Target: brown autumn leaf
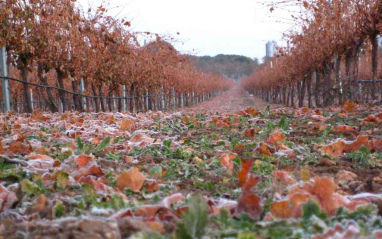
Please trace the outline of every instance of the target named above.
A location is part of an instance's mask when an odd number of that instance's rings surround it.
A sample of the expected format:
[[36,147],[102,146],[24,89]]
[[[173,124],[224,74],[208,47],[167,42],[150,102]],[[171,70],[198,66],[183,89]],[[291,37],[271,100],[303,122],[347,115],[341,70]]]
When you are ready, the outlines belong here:
[[260,217],[262,210],[261,203],[260,205],[261,198],[256,195],[252,192],[252,188],[258,183],[259,178],[257,177],[249,176],[245,186],[244,186],[242,194],[239,199],[237,204],[236,213],[240,214],[241,213],[246,213],[252,217],[253,219],[257,219]]
[[348,113],[354,112],[355,109],[358,105],[356,103],[352,103],[348,101],[347,100],[344,104],[343,108],[342,106],[342,111]]
[[79,169],[73,172],[73,175],[76,180],[77,180],[83,176],[91,175],[98,176],[103,176],[104,174],[101,168],[96,165],[85,165],[87,166],[79,167]]
[[247,129],[245,132],[245,135],[251,138],[254,138],[255,134],[255,129],[253,128],[249,128],[251,129]]
[[219,120],[216,122],[215,123],[215,127],[220,128],[229,128],[229,124],[223,121]]
[[123,188],[128,188],[135,192],[139,192],[141,189],[146,179],[146,177],[142,174],[138,168],[134,167],[126,171],[122,172],[120,176],[117,179],[117,187],[121,190],[125,189]]
[[271,154],[275,153],[275,149],[274,148],[269,146],[268,144],[264,143],[261,142],[256,148],[255,151],[261,153],[265,155],[273,155]]
[[14,154],[19,154],[24,156],[29,154],[32,150],[29,144],[18,141],[14,141],[10,143],[9,148],[10,152],[12,152]]
[[357,128],[353,126],[345,125],[338,125],[340,126],[336,126],[331,129],[332,131],[337,132],[355,132]]
[[377,138],[370,140],[370,146],[373,150],[378,152],[382,152],[382,139],[380,138]]

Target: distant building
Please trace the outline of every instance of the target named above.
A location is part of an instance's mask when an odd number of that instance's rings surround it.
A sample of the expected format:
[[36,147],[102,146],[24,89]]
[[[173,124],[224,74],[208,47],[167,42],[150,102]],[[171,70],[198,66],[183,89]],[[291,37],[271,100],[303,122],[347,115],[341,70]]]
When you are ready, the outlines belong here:
[[277,45],[276,41],[268,41],[266,44],[266,57],[274,57],[274,56],[276,53],[276,49]]

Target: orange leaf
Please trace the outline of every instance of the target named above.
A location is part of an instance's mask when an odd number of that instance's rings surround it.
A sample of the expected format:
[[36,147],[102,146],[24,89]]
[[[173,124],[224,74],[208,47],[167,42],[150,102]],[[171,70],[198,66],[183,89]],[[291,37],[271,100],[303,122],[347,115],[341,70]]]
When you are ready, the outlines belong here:
[[89,161],[93,159],[93,157],[92,156],[82,155],[77,157],[76,156],[75,162],[76,160],[77,165],[82,166],[83,166],[87,165]]
[[123,121],[122,119],[120,126],[121,124],[121,128],[124,132],[126,130],[130,130],[132,125],[135,123],[131,120],[129,119],[124,119]]
[[246,113],[252,115],[256,117],[258,115],[259,111],[255,109],[251,108],[249,108],[245,110]]
[[126,171],[122,172],[120,176],[118,177],[117,182],[117,187],[121,190],[122,190],[127,187],[133,191],[138,192],[140,191],[146,179],[146,177],[142,174],[138,168],[134,167]]
[[143,133],[137,133],[135,134],[134,134],[130,140],[130,142],[141,142],[143,141],[149,143],[153,143],[154,141],[155,140],[149,137]]
[[147,221],[145,222],[147,226],[147,227],[151,229],[152,230],[157,231],[163,234],[164,232],[165,234],[165,230],[163,224],[159,223],[161,222],[155,221]]
[[30,160],[45,160],[50,161],[48,160],[53,160],[50,156],[46,155],[38,154],[33,154],[26,157]]
[[158,191],[159,189],[160,188],[157,180],[147,180],[147,183],[146,181],[145,187],[150,193]]
[[276,170],[278,171],[273,171],[273,182],[277,182],[282,184],[285,185],[285,186],[294,184],[295,182],[290,176],[287,172],[283,171],[280,171]]
[[225,155],[221,156],[220,161],[222,166],[227,168],[228,169],[231,174],[233,171],[234,164],[233,163],[233,158],[234,160],[236,156],[232,154],[223,154]]
[[304,115],[310,112],[310,109],[306,107],[305,108],[301,108],[299,111],[299,113]]
[[246,184],[248,176],[248,174],[252,166],[254,159],[252,158],[247,160],[242,160],[241,163],[241,169],[238,173],[238,176],[239,182],[242,188]]
[[346,143],[345,146],[344,152],[353,152],[359,150],[359,149],[361,146],[365,146],[369,148],[370,147],[369,142],[369,136],[363,135],[361,135],[354,141],[350,143]]
[[275,149],[270,147],[270,146],[265,143],[260,143],[256,149],[254,150],[261,153],[265,155],[273,155],[271,154],[275,152]]
[[260,177],[254,177],[256,176],[249,175],[249,176],[244,186],[244,191],[249,191],[258,184],[259,178]]
[[47,199],[46,198],[44,194],[40,194],[38,197],[36,205],[34,207],[34,211],[39,212],[41,212],[45,207]]
[[124,155],[123,159],[124,161],[124,162],[128,163],[132,163],[133,162],[133,158],[130,156]]
[[326,154],[332,157],[337,157],[342,156],[343,153],[345,149],[346,143],[341,140],[337,140],[337,141],[329,145],[323,146],[321,150],[322,155],[323,154]]
[[334,182],[333,179],[326,177],[315,177],[314,180],[313,190],[313,194],[317,196],[320,200],[331,197],[337,188],[337,186]]
[[285,135],[279,132],[276,132],[272,133],[269,137],[267,141],[267,143],[272,144],[277,144],[281,142],[281,141],[285,139]]
[[273,202],[270,206],[270,210],[275,217],[280,218],[290,218],[291,216],[291,206],[289,201],[280,201],[276,202]]
[[148,205],[146,206],[142,206],[138,208],[137,209],[135,213],[136,216],[140,216],[148,218],[156,216],[158,212],[164,208],[163,206],[157,205]]

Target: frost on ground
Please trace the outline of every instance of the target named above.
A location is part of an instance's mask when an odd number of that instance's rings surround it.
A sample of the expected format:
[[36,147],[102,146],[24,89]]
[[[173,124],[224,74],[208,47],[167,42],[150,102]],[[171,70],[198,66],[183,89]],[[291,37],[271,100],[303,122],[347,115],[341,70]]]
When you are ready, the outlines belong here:
[[[381,161],[382,155],[381,106],[361,106],[347,102],[342,108],[315,109],[268,109],[262,106],[260,111],[249,106],[248,98],[257,101],[248,95],[239,100],[240,90],[226,92],[237,96],[237,104],[224,99],[231,96],[224,95],[182,113],[147,112],[138,114],[122,113],[76,113],[52,114],[37,111],[30,115],[9,113],[0,115],[0,238],[162,238],[236,238],[377,238],[382,236],[382,190]],[[220,101],[222,109],[214,108]]]

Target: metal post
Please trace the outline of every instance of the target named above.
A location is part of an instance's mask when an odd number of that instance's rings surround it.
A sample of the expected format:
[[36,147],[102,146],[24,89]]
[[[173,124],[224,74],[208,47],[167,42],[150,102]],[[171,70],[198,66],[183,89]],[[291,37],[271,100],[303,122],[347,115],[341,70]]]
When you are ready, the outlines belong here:
[[[3,104],[3,108],[4,112],[7,112],[11,110],[10,103],[10,91],[9,80],[7,79],[2,78],[2,84]],[[0,76],[7,77],[8,77],[7,62],[7,56],[6,49],[5,47],[1,47],[0,52]]]
[[114,95],[113,96],[113,105],[114,109],[117,109],[117,102],[115,98],[117,97]]
[[176,100],[175,91],[175,87],[172,87],[172,108],[176,108]]
[[149,94],[147,88],[146,91],[146,102],[145,100],[146,106],[146,110],[150,109],[149,108]]
[[122,90],[123,98],[122,103],[124,113],[125,112],[127,111],[126,102],[126,85],[122,85]]
[[32,113],[34,109],[33,94],[33,89],[30,89],[30,93],[31,105]]
[[[83,94],[84,94],[85,88],[84,80],[85,79],[81,78],[80,85],[80,93]],[[87,108],[86,101],[86,97],[82,97],[83,107],[84,110],[88,109]]]
[[165,104],[164,93],[164,89],[162,85],[161,90],[161,110],[163,111],[165,108]]

